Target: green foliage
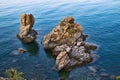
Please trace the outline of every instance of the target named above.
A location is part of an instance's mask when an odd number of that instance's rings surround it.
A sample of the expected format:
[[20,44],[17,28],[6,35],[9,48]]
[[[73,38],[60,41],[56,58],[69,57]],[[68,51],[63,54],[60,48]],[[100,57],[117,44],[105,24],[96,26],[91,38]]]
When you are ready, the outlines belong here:
[[69,34],[72,34],[77,32],[78,31],[77,28],[68,28],[67,31]]
[[120,76],[116,76],[116,80],[120,80]]
[[23,77],[23,73],[22,72],[18,72],[16,69],[12,68],[7,70],[5,71],[7,72],[5,72],[7,76],[10,80],[25,80]]
[[59,25],[61,26],[65,26],[65,21],[63,20],[61,21],[60,21]]

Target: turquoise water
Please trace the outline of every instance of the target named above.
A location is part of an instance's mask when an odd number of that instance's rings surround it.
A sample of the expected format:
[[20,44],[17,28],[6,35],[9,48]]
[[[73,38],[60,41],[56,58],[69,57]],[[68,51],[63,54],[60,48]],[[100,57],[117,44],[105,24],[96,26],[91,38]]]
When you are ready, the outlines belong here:
[[[104,69],[107,74],[112,75],[116,75],[114,76],[120,75],[120,1],[118,0],[78,0],[74,1],[74,0],[70,1],[66,0],[36,0],[38,1],[30,0],[27,1],[23,0],[16,1],[14,0],[1,0],[0,3],[0,76],[5,76],[4,73],[5,70],[10,68],[13,67],[19,70],[20,71],[24,72],[25,76],[26,79],[31,80],[31,79],[36,80],[58,80],[62,77],[64,77],[68,80],[96,80],[96,78],[101,74],[100,70]],[[64,18],[68,15],[74,17],[77,23],[81,24],[83,26],[84,32],[83,30],[84,33],[89,35],[89,37],[86,41],[91,42],[97,44],[99,47],[97,51],[96,52],[99,56],[99,58],[94,62],[88,65],[80,67],[74,69],[70,72],[57,72],[57,71],[53,69],[55,63],[54,59],[50,54],[46,53],[43,47],[43,46],[44,45],[39,43],[43,40],[44,35],[49,33],[59,22],[60,20]],[[35,43],[29,44],[24,44],[19,41],[16,37],[16,35],[19,31],[20,23],[20,15],[23,13],[32,13],[34,16],[36,20],[35,24],[33,28],[36,29],[39,35]],[[18,55],[14,55],[16,49],[20,48],[21,47],[22,47],[28,50],[28,52],[24,54]],[[96,75],[91,75],[91,71],[86,67],[89,66],[94,66],[98,68]],[[101,80],[110,80],[109,77],[101,77]]]

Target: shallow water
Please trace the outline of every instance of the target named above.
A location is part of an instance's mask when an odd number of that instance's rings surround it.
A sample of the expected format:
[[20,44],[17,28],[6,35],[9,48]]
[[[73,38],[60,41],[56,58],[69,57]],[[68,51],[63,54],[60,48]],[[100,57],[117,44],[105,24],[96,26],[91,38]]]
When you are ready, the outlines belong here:
[[[23,0],[18,1],[12,0],[1,0],[0,3],[0,76],[4,76],[4,71],[9,68],[13,67],[25,73],[25,77],[29,80],[33,79],[34,80],[58,80],[62,77],[64,77],[69,80],[96,80],[97,77],[100,77],[101,70],[105,69],[104,70],[107,74],[112,75],[116,75],[114,76],[120,75],[120,1],[118,0],[78,0],[74,1],[60,0],[36,0],[38,1],[30,0],[27,1]],[[53,68],[55,63],[54,59],[50,54],[46,53],[43,47],[43,46],[44,45],[39,43],[44,40],[43,39],[44,35],[49,33],[59,22],[60,20],[64,18],[68,15],[74,17],[77,23],[78,23],[82,25],[84,30],[84,33],[89,35],[89,37],[86,41],[91,42],[97,44],[100,48],[95,52],[100,56],[98,60],[88,65],[76,68],[70,72],[59,72],[59,73],[55,70]],[[29,44],[27,45],[20,42],[16,37],[16,35],[19,31],[19,27],[20,15],[23,13],[32,13],[35,17],[36,21],[35,24],[33,28],[37,30],[39,35],[35,43]],[[15,50],[21,47],[22,47],[28,50],[28,52],[24,54],[18,55],[14,55]],[[98,68],[99,68],[97,73],[95,75],[91,75],[91,71],[86,67],[89,66],[94,66]],[[103,78],[102,76],[102,80],[109,80],[109,77]]]

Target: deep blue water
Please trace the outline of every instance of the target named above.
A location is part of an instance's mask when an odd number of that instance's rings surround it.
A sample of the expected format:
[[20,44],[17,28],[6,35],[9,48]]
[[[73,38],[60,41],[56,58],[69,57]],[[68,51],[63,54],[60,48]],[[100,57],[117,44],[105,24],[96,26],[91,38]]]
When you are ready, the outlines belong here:
[[[120,1],[118,0],[78,0],[74,1],[74,0],[70,1],[66,0],[36,0],[38,1],[30,0],[18,0],[20,1],[12,0],[1,0],[0,3],[0,76],[4,76],[4,74],[5,70],[10,68],[13,67],[19,70],[20,71],[24,72],[26,78],[29,80],[33,79],[34,80],[58,80],[61,78],[59,77],[64,77],[69,80],[96,80],[96,78],[100,76],[99,75],[100,71],[98,69],[98,74],[95,75],[97,76],[91,75],[91,71],[86,67],[89,66],[95,66],[100,69],[104,69],[107,74],[112,75],[116,75],[114,76],[120,75]],[[77,23],[81,24],[83,26],[84,32],[83,30],[84,33],[89,35],[89,37],[86,41],[91,42],[97,44],[99,47],[97,51],[96,52],[100,57],[95,62],[85,66],[76,68],[74,69],[70,72],[59,72],[59,73],[53,69],[54,64],[55,62],[52,56],[45,52],[43,46],[44,45],[39,43],[44,40],[43,39],[44,35],[49,33],[59,22],[61,20],[67,16],[69,16],[67,15],[74,17]],[[34,15],[35,19],[35,24],[33,28],[36,29],[39,35],[36,41],[38,41],[36,43],[28,44],[24,44],[19,41],[16,37],[16,35],[19,31],[20,23],[20,15],[23,13],[31,13]],[[14,55],[16,49],[20,48],[21,47],[22,47],[28,50],[28,52],[24,54],[18,55]],[[102,80],[109,80],[109,77],[105,78],[100,79]]]

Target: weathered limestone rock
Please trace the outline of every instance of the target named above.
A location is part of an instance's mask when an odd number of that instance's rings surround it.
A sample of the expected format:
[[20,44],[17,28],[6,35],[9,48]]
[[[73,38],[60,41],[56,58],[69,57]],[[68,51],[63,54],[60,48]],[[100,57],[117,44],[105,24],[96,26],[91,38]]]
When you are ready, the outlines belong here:
[[62,69],[66,70],[70,70],[75,67],[78,66],[80,66],[88,63],[92,61],[91,53],[90,55],[91,50],[95,50],[97,47],[94,45],[90,45],[87,43],[85,41],[88,36],[89,35],[84,35],[82,32],[82,26],[78,24],[75,21],[74,23],[74,18],[73,18],[69,16],[67,17],[58,24],[57,27],[52,30],[49,34],[45,35],[44,40],[44,48],[47,50],[51,50],[53,55],[57,56],[56,57],[56,61],[55,66],[57,69],[58,70],[62,70]]
[[21,26],[20,27],[20,31],[18,35],[16,36],[25,43],[29,43],[34,41],[37,37],[37,32],[33,29],[32,28],[34,24],[35,20],[32,14],[22,14],[21,17],[21,21],[20,22]]

